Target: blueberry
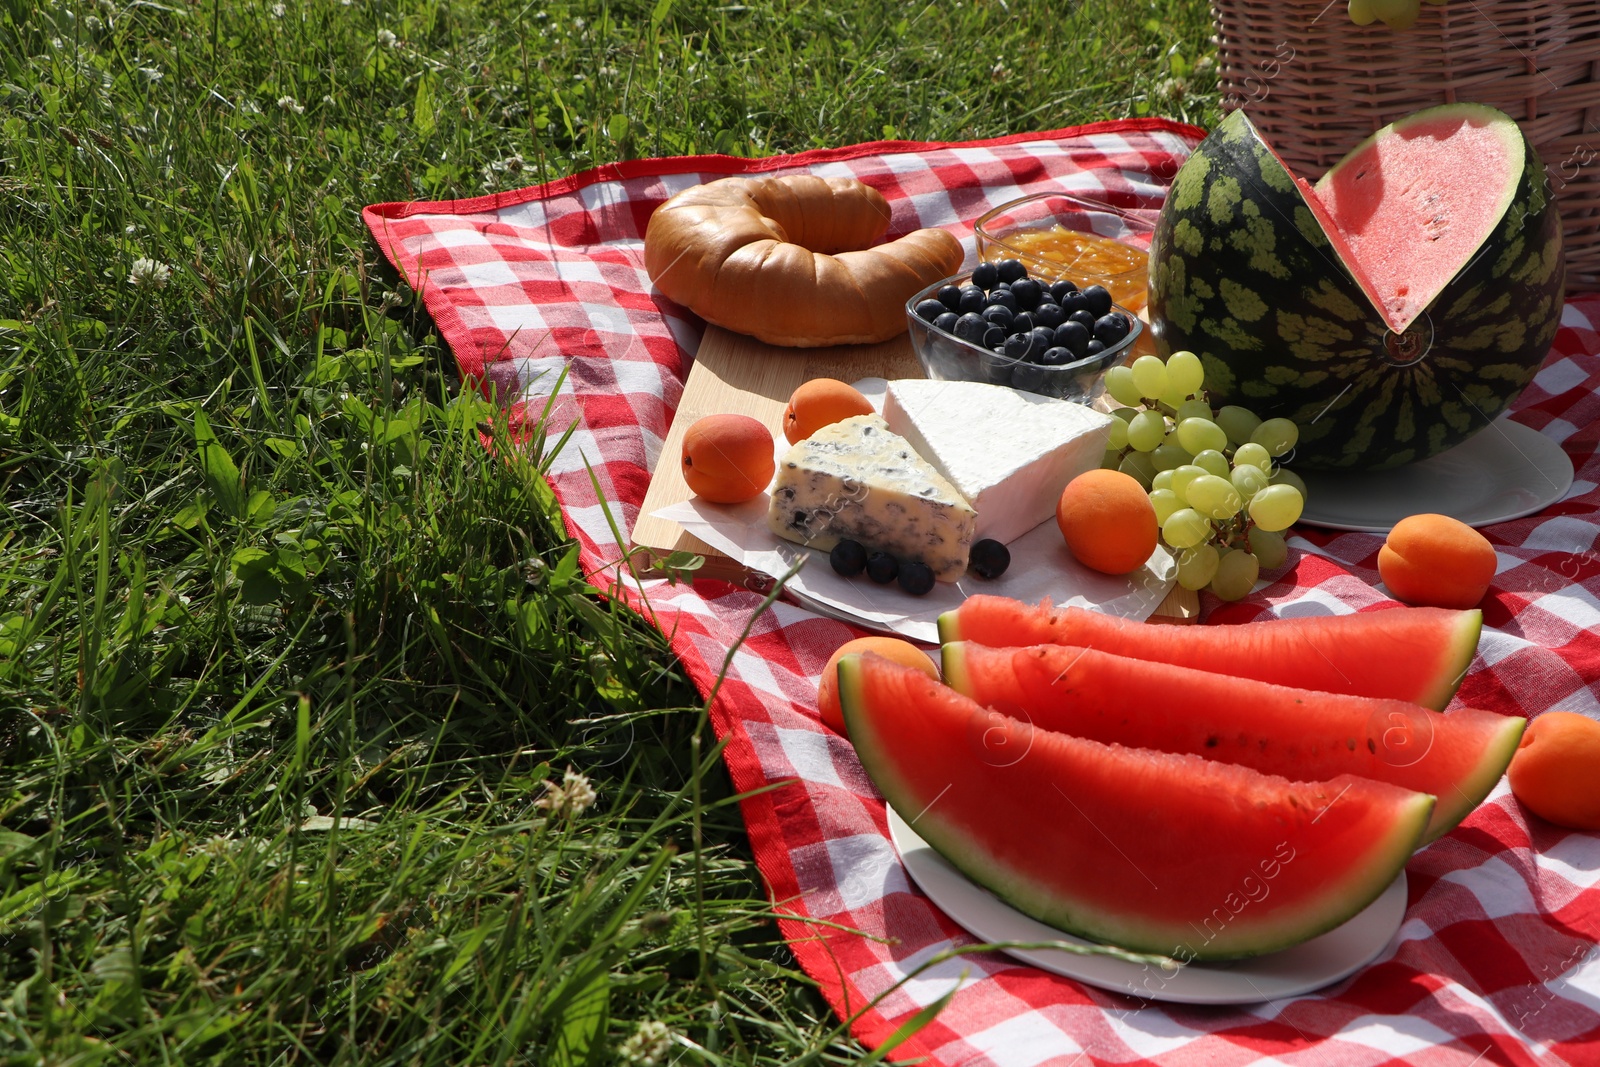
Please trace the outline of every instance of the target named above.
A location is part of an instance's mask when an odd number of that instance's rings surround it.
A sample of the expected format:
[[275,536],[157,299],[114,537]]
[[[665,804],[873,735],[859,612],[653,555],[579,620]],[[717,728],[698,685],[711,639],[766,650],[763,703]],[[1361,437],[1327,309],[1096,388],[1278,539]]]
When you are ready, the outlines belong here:
[[1026,268],[1021,261],[1015,259],[1000,260],[996,265],[999,281],[1014,283],[1028,276]]
[[992,325],[1006,328],[1010,326],[1014,318],[1013,310],[1000,304],[992,304],[980,314],[984,320]]
[[985,347],[991,349],[996,349],[1003,345],[1007,336],[1007,328],[998,324],[989,325],[980,343]]
[[934,326],[948,333],[953,333],[960,316],[952,311],[945,311],[934,320]]
[[1036,324],[1053,330],[1062,324],[1066,318],[1066,314],[1058,304],[1052,302],[1039,304],[1033,313]]
[[1074,354],[1069,350],[1063,347],[1055,346],[1044,351],[1035,361],[1042,366],[1051,367],[1064,365],[1075,360]]
[[976,285],[986,290],[993,289],[998,280],[998,269],[994,263],[985,262],[977,265],[971,275],[971,284]]
[[1098,285],[1093,285],[1081,290],[1088,303],[1089,309],[1098,317],[1103,316],[1110,312],[1112,305],[1112,297],[1108,290]]
[[1017,365],[1013,370],[1011,378],[1011,385],[1016,389],[1034,392],[1041,392],[1047,375],[1046,369],[1033,363],[1023,363]]
[[1106,346],[1098,340],[1091,340],[1086,343],[1085,352],[1085,358],[1103,353],[1106,349]]
[[967,313],[960,316],[952,332],[963,340],[978,344],[989,326],[978,313]]
[[1009,292],[1011,288],[1011,283],[1007,281],[999,281],[992,287],[992,291],[997,292],[1002,291]]
[[985,538],[974,542],[969,553],[969,570],[980,578],[993,579],[1000,577],[1008,568],[1011,560],[1009,551],[1003,543],[991,538]]
[[865,548],[858,542],[852,539],[841,539],[830,552],[830,564],[835,572],[846,577],[853,577],[862,573],[867,563],[867,554]]
[[1007,338],[1004,343],[1004,354],[1011,359],[1019,360],[1026,360],[1033,349],[1034,341],[1031,332],[1014,334]]
[[927,322],[934,323],[940,315],[947,313],[949,309],[940,301],[935,299],[927,299],[918,303],[915,308],[917,316]]
[[959,292],[959,303],[958,310],[963,313],[980,313],[987,304],[986,295],[982,289],[970,285],[962,288]]
[[1024,311],[1016,313],[1009,331],[1015,333],[1030,332],[1037,324],[1034,319],[1032,313]]
[[1054,335],[1054,343],[1069,350],[1077,357],[1083,357],[1086,353],[1085,347],[1091,339],[1089,331],[1079,321],[1066,321],[1056,328]]
[[1122,315],[1115,313],[1109,313],[1099,318],[1096,322],[1094,328],[1095,339],[1099,341],[1108,348],[1113,346],[1125,338],[1130,330],[1128,324]]
[[1067,295],[1078,291],[1077,286],[1069,280],[1062,279],[1051,284],[1049,290],[1057,302],[1064,302]]
[[1067,294],[1059,299],[1059,303],[1069,318],[1073,312],[1090,310],[1087,298],[1080,293],[1076,292]]
[[953,284],[943,286],[937,291],[936,298],[947,309],[953,311],[959,311],[960,296],[961,288]]
[[897,562],[892,556],[880,551],[871,553],[866,559],[865,568],[868,577],[877,584],[888,584],[896,579],[899,569]]
[[1069,321],[1080,323],[1088,331],[1092,333],[1097,320],[1095,315],[1091,311],[1085,310],[1078,310],[1070,313],[1068,317]]
[[1020,310],[1019,304],[1014,294],[1008,289],[998,289],[991,292],[988,296],[988,306],[993,307],[1003,307],[1012,312]]
[[899,568],[898,579],[900,587],[907,593],[916,596],[923,596],[933,589],[935,580],[932,570],[923,562],[909,561]]
[[1026,310],[1031,310],[1038,306],[1043,289],[1037,280],[1030,278],[1025,278],[1013,283],[1011,293],[1016,299],[1020,307]]
[[1031,350],[1035,358],[1054,345],[1054,330],[1040,326],[1036,326],[1030,333],[1032,341]]

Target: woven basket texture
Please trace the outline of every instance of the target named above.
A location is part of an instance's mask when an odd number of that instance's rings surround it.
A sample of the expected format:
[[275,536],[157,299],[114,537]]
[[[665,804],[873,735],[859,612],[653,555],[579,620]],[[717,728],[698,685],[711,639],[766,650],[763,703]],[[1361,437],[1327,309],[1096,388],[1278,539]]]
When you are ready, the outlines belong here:
[[1217,33],[1220,90],[1225,108],[1243,107],[1281,156],[1305,178],[1315,180],[1364,137],[1407,113],[1437,104],[1468,101],[1492,104],[1517,120],[1539,153],[1558,198],[1564,225],[1568,288],[1576,290],[1600,290],[1600,0],[1449,0],[1442,7],[1424,3],[1419,21],[1407,31],[1394,31],[1380,22],[1360,28],[1349,21],[1344,0],[1210,0]]

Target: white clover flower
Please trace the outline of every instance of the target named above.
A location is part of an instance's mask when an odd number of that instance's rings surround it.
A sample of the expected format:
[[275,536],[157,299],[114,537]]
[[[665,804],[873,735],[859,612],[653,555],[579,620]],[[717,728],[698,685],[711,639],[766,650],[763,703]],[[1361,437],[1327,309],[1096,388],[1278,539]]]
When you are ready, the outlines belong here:
[[380,45],[392,49],[397,47],[398,43],[398,38],[396,34],[387,28],[380,28],[377,32],[377,40]]
[[148,288],[158,289],[166,287],[171,277],[172,266],[147,257],[139,257],[134,260],[127,280],[129,284],[141,289]]
[[595,802],[597,795],[587,777],[569,768],[564,774],[563,780],[559,785],[549,779],[544,782],[545,794],[535,801],[535,806],[549,811],[552,815],[571,818],[581,814]]
[[620,1057],[624,1062],[642,1067],[657,1067],[670,1050],[673,1036],[672,1029],[660,1021],[649,1020],[641,1022],[635,1033],[629,1036],[618,1049]]
[[305,110],[304,106],[298,103],[295,97],[286,95],[279,98],[276,103],[279,108],[287,111],[291,111],[297,114],[303,114]]
[[1166,78],[1155,84],[1154,95],[1160,98],[1168,100],[1179,100],[1184,96],[1187,88],[1185,80],[1178,78]]
[[582,17],[575,17],[573,21],[574,28],[579,29],[583,29],[586,25],[586,20]]
[[86,28],[92,32],[97,33],[104,29],[104,22],[97,16],[92,14],[85,17],[84,21]]
[[270,12],[273,18],[282,19],[286,12],[286,6],[282,3],[277,3],[271,7]]
[[1194,73],[1199,74],[1208,72],[1215,67],[1215,60],[1211,55],[1198,57],[1192,68]]

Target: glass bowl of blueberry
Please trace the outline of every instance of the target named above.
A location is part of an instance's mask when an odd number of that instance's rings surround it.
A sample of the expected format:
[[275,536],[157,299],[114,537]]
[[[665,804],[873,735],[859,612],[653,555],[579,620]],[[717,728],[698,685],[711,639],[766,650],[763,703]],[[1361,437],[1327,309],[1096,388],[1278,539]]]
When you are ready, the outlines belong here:
[[982,381],[1088,405],[1102,394],[1105,371],[1125,360],[1144,328],[1140,319],[1128,310],[1114,305],[1108,289],[1095,284],[1080,289],[1070,280],[1047,281],[1030,275],[1022,261],[1013,259],[981,263],[970,273],[946,279],[918,293],[906,303],[911,344],[928,378],[935,380]]

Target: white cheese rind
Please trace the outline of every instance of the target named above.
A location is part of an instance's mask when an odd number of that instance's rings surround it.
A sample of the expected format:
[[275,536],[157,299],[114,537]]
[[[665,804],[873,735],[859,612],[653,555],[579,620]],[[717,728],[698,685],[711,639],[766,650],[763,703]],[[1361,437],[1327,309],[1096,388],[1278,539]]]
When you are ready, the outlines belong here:
[[1108,445],[1112,417],[1078,404],[984,383],[952,381],[905,380],[889,382],[883,414],[891,431],[903,437],[945,476],[978,513],[977,537],[1009,542],[1053,516],[1063,488],[1076,476],[1099,466]]
[[823,428],[790,448],[780,461],[771,497],[768,525],[777,536],[827,552],[845,537],[859,541],[869,551],[884,551],[902,563],[914,560],[927,564],[938,581],[955,581],[964,575],[978,517],[957,490],[877,415],[855,416]]

